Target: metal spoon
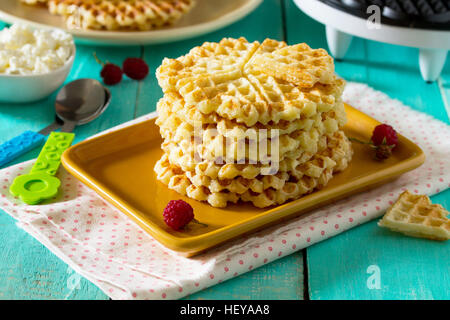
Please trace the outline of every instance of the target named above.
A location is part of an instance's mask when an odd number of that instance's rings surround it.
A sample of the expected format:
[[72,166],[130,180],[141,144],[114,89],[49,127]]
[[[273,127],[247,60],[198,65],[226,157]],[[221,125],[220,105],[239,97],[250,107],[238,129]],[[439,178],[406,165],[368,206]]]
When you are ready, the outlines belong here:
[[108,106],[111,100],[111,92],[95,79],[80,79],[71,82],[64,86],[57,94],[55,105],[56,117],[55,122],[38,132],[27,131],[16,137],[0,145],[0,166],[2,166],[23,154],[42,144],[46,140],[46,136],[51,132],[60,128],[62,132],[70,132],[78,125],[85,124],[95,119],[103,113]]
[[56,114],[64,123],[61,131],[66,132],[70,132],[74,129],[76,125],[80,125],[85,124],[95,119],[103,113],[109,105],[111,98],[110,91],[99,82],[93,79],[80,79],[69,83],[60,90],[56,98],[55,107]]

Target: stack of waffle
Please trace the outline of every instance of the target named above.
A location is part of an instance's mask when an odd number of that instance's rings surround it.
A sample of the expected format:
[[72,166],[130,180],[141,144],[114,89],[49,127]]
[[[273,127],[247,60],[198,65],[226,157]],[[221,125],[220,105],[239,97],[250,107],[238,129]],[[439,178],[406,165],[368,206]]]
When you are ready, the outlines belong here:
[[51,14],[60,15],[64,17],[69,28],[76,28],[102,30],[149,30],[165,26],[172,24],[179,19],[191,9],[195,5],[195,0],[20,0],[29,5],[43,4],[47,5]]
[[206,43],[191,50],[187,55],[174,59],[165,59],[157,71],[158,81],[164,92],[164,97],[158,102],[157,109],[159,115],[157,121],[163,140],[162,148],[165,153],[155,166],[156,177],[171,189],[196,200],[205,201],[215,207],[224,207],[239,200],[252,203],[259,208],[284,203],[325,186],[335,173],[345,169],[352,156],[351,145],[341,128],[347,120],[341,96],[346,82],[335,77],[333,59],[322,49],[314,50],[305,44],[289,46],[284,42],[267,39],[262,43],[256,42],[250,43],[243,38],[237,39],[226,38],[218,43]]

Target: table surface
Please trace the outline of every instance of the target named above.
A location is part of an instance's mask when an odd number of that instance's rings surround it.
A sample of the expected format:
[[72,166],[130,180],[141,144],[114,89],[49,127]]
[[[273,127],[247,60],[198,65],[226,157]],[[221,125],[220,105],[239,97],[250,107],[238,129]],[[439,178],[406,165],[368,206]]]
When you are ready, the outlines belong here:
[[[444,243],[406,237],[381,229],[372,221],[325,241],[230,280],[187,297],[187,299],[432,299],[450,299],[450,242]],[[126,79],[119,85],[110,88],[114,99],[103,116],[89,124],[76,128],[76,143],[96,133],[153,111],[162,92],[153,73],[164,57],[177,57],[205,41],[218,41],[224,37],[245,37],[250,41],[268,38],[284,40],[290,44],[305,42],[315,48],[327,48],[324,26],[304,15],[291,0],[265,0],[261,6],[246,18],[222,30],[200,37],[176,43],[139,47],[108,47],[79,46],[73,69],[67,81],[86,77],[99,79],[100,67],[93,58],[93,51],[103,60],[120,64],[127,57],[142,57],[149,63],[152,74],[141,82]],[[417,49],[397,46],[355,38],[344,61],[336,61],[336,72],[346,80],[362,82],[395,98],[417,110],[428,113],[449,124],[450,98],[450,58],[438,82],[426,84],[420,76]],[[0,299],[109,299],[99,288],[80,276],[33,238],[18,227],[10,215],[0,211]],[[0,104],[0,144],[26,130],[39,130],[54,121],[53,102],[55,94],[43,101],[27,105]],[[433,201],[450,209],[450,189],[432,197]],[[368,287],[368,280],[377,273],[381,282],[379,288]],[[35,158],[39,150],[34,150],[18,159],[15,163]]]

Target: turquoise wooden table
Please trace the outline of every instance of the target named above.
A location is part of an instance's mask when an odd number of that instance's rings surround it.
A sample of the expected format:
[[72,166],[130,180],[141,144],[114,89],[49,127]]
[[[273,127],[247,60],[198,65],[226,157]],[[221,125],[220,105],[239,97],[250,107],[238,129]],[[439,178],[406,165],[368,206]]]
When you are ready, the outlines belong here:
[[[373,221],[243,275],[187,297],[187,299],[434,299],[450,299],[450,242],[444,243],[405,237],[379,228]],[[327,48],[324,27],[300,12],[291,0],[265,0],[257,10],[244,19],[222,30],[197,38],[175,43],[141,47],[108,48],[104,47],[79,46],[75,63],[68,80],[86,77],[99,79],[100,67],[93,58],[93,51],[102,59],[120,64],[128,56],[142,57],[148,62],[153,73],[164,57],[176,57],[185,53],[192,47],[207,41],[217,41],[224,37],[245,37],[249,40],[263,40],[267,37],[286,41],[290,43],[307,42],[310,46]],[[363,82],[418,110],[428,113],[449,124],[450,98],[450,58],[438,82],[430,84],[424,83],[420,75],[417,50],[355,38],[345,59],[335,63],[338,74],[348,80]],[[97,287],[78,275],[37,241],[18,227],[10,216],[0,210],[0,299],[109,299]],[[126,80],[111,89],[114,99],[107,111],[99,119],[76,129],[76,143],[96,133],[155,110],[156,102],[163,95],[153,74],[141,82]],[[53,95],[44,101],[27,105],[14,105],[0,104],[0,144],[26,130],[39,130],[53,121]],[[433,202],[441,203],[450,210],[450,189],[432,197]],[[367,285],[367,280],[375,274],[379,275],[380,287],[376,288]],[[16,163],[37,157],[38,149],[19,158]]]

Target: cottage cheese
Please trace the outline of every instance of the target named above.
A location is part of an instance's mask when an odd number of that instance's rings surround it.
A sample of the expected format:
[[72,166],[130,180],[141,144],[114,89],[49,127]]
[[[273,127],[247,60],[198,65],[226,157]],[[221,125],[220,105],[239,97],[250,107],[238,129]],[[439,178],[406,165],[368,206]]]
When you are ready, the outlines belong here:
[[60,30],[47,30],[33,29],[27,25],[16,24],[8,28],[6,28],[0,31],[0,74],[20,75],[41,74],[48,73],[61,67],[66,63],[73,53],[74,47],[72,35]]

